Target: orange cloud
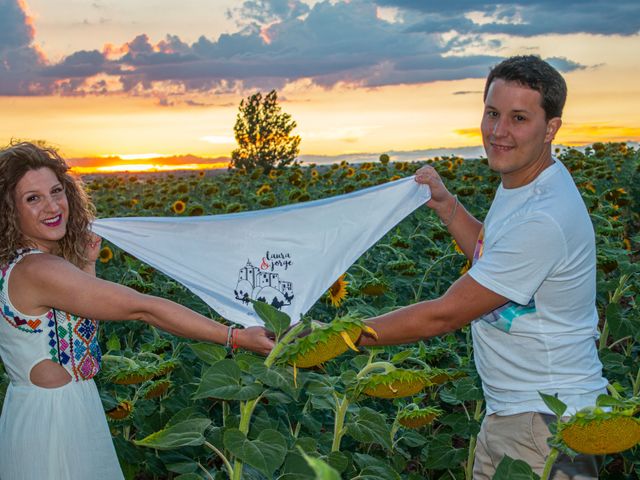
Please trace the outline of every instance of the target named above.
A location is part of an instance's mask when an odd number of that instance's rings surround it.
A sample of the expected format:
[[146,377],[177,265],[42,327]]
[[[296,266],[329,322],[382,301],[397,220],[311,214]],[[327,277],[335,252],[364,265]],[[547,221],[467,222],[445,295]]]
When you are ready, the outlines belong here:
[[[588,144],[596,142],[615,142],[640,141],[640,127],[630,127],[617,125],[595,124],[564,124],[560,130],[556,138],[556,142],[561,144],[574,146]],[[482,140],[480,129],[476,128],[466,128],[453,130],[455,134],[460,135],[481,142]]]
[[468,128],[458,129],[454,130],[454,133],[458,135],[464,136],[476,140],[481,141],[482,138],[481,135],[480,129],[477,127],[473,128]]
[[617,125],[597,124],[564,124],[559,132],[557,139],[559,143],[570,145],[578,145],[596,142],[613,142],[640,141],[640,127],[630,127]]
[[102,52],[106,59],[115,60],[128,53],[129,51],[129,45],[126,43],[120,46],[115,45],[110,43],[106,43],[103,47]]

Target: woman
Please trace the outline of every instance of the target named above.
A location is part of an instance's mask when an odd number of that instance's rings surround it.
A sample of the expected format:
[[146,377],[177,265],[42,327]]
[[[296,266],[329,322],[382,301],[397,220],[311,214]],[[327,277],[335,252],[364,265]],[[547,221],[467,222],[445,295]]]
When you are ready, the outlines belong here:
[[265,355],[274,345],[261,327],[234,330],[168,300],[139,293],[133,289],[95,278],[95,264],[100,248],[100,238],[90,232],[93,208],[84,192],[68,173],[68,166],[56,152],[30,143],[18,143],[0,152],[0,309],[0,353],[10,380],[0,420],[0,476],[1,480],[36,479],[85,480],[93,477],[107,480],[123,478],[93,378],[100,369],[100,351],[97,340],[97,319],[106,321],[139,320],[179,336],[224,344],[233,336],[236,345]]

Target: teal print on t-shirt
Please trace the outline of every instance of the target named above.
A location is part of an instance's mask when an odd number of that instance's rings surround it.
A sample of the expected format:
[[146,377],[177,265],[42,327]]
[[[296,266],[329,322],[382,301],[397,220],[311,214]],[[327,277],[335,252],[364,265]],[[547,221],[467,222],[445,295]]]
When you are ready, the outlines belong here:
[[511,301],[489,313],[481,317],[481,320],[486,321],[488,324],[505,332],[509,332],[515,319],[523,315],[534,313],[536,310],[533,298],[527,305],[521,305]]

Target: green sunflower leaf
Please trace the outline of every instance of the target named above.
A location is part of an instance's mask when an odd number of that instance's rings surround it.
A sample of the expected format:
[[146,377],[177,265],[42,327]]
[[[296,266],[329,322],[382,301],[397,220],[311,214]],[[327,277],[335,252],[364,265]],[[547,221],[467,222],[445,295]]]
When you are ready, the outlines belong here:
[[284,461],[287,451],[287,443],[285,437],[280,433],[275,430],[269,429],[261,431],[256,440],[249,440],[239,429],[228,429],[224,435],[224,446],[236,457],[255,468],[269,478],[273,478],[273,473],[281,466]]
[[557,417],[559,420],[563,415],[567,409],[567,405],[556,397],[551,395],[545,394],[541,392],[538,392],[541,397],[547,406]]
[[212,365],[220,360],[224,359],[227,355],[227,351],[223,346],[209,343],[196,343],[194,344],[189,344],[189,346],[193,352],[197,357],[208,365]]
[[320,458],[315,458],[308,455],[300,448],[299,449],[301,454],[308,464],[312,469],[314,471],[316,479],[329,480],[340,480],[341,478],[339,472],[337,471]]
[[204,433],[211,423],[211,420],[204,418],[194,418],[176,424],[154,433],[141,440],[134,440],[133,444],[161,450],[169,450],[185,446],[194,446],[201,445],[205,442]]
[[286,314],[278,310],[272,306],[263,302],[257,301],[252,301],[254,309],[260,318],[264,322],[267,329],[275,333],[276,338],[280,338],[282,334],[289,326],[291,322],[291,318]]
[[492,480],[539,480],[540,477],[535,473],[527,463],[522,460],[516,460],[506,455],[505,455],[498,466]]
[[217,362],[207,369],[203,374],[198,388],[193,397],[195,399],[208,398],[210,397],[225,400],[234,400],[245,401],[257,398],[263,390],[263,386],[257,382],[247,383],[243,382],[242,372],[234,360],[229,359],[225,359]]
[[371,409],[366,408],[361,408],[356,418],[347,426],[347,434],[356,440],[363,443],[376,443],[381,445],[390,450],[391,450],[390,429],[387,423],[385,416]]

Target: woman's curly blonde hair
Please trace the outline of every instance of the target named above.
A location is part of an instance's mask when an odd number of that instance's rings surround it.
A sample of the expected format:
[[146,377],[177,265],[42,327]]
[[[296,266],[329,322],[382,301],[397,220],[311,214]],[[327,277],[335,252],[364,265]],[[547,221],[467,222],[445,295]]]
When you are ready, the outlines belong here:
[[86,264],[85,249],[91,238],[90,225],[94,218],[95,210],[80,182],[68,173],[69,167],[59,154],[51,148],[43,147],[27,142],[20,142],[11,145],[0,152],[0,265],[6,265],[15,255],[17,250],[24,248],[32,248],[36,246],[24,237],[19,227],[15,199],[15,190],[18,183],[28,171],[48,168],[52,170],[63,187],[69,204],[69,216],[65,235],[59,242],[59,250],[58,255],[82,269]]

